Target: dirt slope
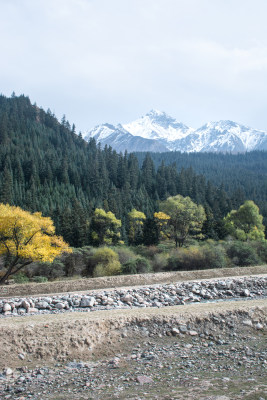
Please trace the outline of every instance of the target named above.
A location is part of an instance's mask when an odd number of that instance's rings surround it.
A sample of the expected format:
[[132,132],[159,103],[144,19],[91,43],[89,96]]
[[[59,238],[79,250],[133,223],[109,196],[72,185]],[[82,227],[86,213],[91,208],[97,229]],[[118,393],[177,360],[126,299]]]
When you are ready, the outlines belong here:
[[[2,319],[0,325],[0,368],[8,366],[29,366],[38,364],[72,359],[90,359],[97,355],[115,353],[121,346],[122,342],[129,343],[130,334],[123,340],[122,332],[129,329],[135,336],[135,330],[144,326],[151,330],[152,335],[166,334],[166,330],[181,324],[190,323],[199,330],[203,321],[208,321],[212,316],[217,315],[222,319],[230,313],[239,315],[244,319],[258,311],[262,314],[262,318],[267,322],[267,300],[252,300],[246,301],[198,304],[160,308],[153,308],[122,310],[117,310],[83,313],[72,313],[53,315],[40,315],[25,317]],[[17,355],[21,353],[25,355],[24,360],[20,360]]]

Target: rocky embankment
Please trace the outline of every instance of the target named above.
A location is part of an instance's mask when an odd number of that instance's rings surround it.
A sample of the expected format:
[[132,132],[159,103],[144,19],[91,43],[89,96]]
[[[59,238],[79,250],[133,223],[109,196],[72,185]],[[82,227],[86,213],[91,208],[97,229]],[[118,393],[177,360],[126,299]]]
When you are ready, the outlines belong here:
[[199,302],[218,301],[245,298],[251,299],[265,297],[267,296],[267,277],[246,277],[230,278],[187,282],[171,284],[159,284],[137,288],[104,290],[102,291],[93,291],[86,294],[74,294],[70,293],[61,295],[2,299],[0,301],[0,316],[19,316],[44,313],[54,313],[76,311],[92,311],[118,309],[137,307],[143,308],[150,307],[162,307],[180,305]]
[[267,395],[267,363],[266,340],[267,312],[266,300],[192,304],[181,307],[149,308],[122,310],[114,310],[91,313],[77,313],[53,315],[36,315],[25,318],[4,318],[0,327],[1,338],[0,357],[0,392],[4,400],[86,400],[90,399],[169,400],[179,399],[188,400],[249,400],[253,399],[264,400]]

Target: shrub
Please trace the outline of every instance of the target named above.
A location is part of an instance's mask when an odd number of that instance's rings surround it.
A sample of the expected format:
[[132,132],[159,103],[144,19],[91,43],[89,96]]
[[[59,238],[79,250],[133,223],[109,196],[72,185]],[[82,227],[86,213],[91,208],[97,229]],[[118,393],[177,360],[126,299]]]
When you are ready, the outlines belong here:
[[175,270],[196,270],[201,269],[222,268],[227,266],[227,260],[224,248],[221,246],[205,245],[203,246],[192,246],[188,248],[182,248],[172,251],[170,255],[166,269]]
[[113,248],[116,253],[118,254],[119,260],[121,264],[124,264],[135,258],[136,258],[136,254],[129,248],[125,247],[116,247],[118,248]]
[[142,257],[151,259],[157,254],[161,252],[159,248],[158,247],[153,245],[149,246],[146,246],[140,245],[135,248],[135,252]]
[[173,242],[167,241],[166,242],[160,243],[157,247],[159,251],[159,253],[168,253],[172,250],[175,249],[175,244]]
[[267,241],[258,241],[256,242],[252,242],[252,244],[255,249],[257,253],[257,254],[264,263],[267,263]]
[[66,276],[65,275],[65,266],[61,260],[61,258],[57,258],[51,263],[35,263],[31,265],[27,268],[26,272],[29,277],[35,277],[40,276],[45,277],[50,280],[51,279],[55,279]]
[[133,259],[122,265],[122,273],[125,274],[137,274],[136,265],[135,260]]
[[210,244],[212,245],[206,245],[202,247],[206,265],[206,268],[224,268],[228,266],[228,261],[225,249],[222,245],[214,245]]
[[254,249],[251,244],[252,243],[235,241],[229,245],[228,246],[226,251],[229,258],[231,259],[232,263],[238,266],[244,266],[255,265],[261,262],[257,254],[255,249]]
[[23,273],[21,272],[16,274],[15,274],[13,278],[15,283],[20,283],[20,284],[24,283],[28,283],[29,282],[29,278]]
[[154,272],[158,272],[164,270],[166,267],[168,263],[168,258],[167,254],[161,253],[163,254],[157,254],[153,257],[152,262],[152,267]]
[[91,276],[95,276],[95,269],[98,264],[101,264],[106,265],[111,262],[115,261],[119,262],[119,258],[117,253],[113,250],[107,247],[101,247],[103,248],[93,249],[92,251],[92,255],[87,258],[86,268],[87,274]]
[[119,261],[117,260],[112,260],[106,264],[100,263],[94,268],[93,276],[95,277],[108,276],[119,275],[121,272],[121,265]]
[[43,283],[48,281],[47,277],[43,276],[38,276],[34,277],[30,280],[36,283]]
[[84,275],[86,271],[87,261],[90,256],[92,256],[93,252],[92,248],[88,246],[86,246],[87,247],[73,249],[73,252],[69,254],[66,254],[64,258],[63,257],[63,262],[65,266],[65,270],[66,276],[70,277],[76,275],[80,275],[78,276]]
[[151,265],[148,260],[143,257],[136,257],[135,259],[131,260],[123,265],[122,268],[123,273],[126,274],[135,274],[151,272],[152,268]]
[[117,253],[113,250],[109,248],[105,247],[104,247],[96,250],[92,257],[92,259],[95,264],[96,265],[100,263],[105,264],[103,265],[110,263],[108,262],[115,261],[113,260],[119,261],[119,257]]

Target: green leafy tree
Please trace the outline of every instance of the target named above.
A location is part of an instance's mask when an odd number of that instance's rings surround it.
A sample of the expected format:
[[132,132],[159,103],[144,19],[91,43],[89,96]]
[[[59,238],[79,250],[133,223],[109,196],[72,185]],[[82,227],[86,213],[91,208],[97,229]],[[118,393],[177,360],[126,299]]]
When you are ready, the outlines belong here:
[[240,206],[238,210],[232,210],[224,219],[225,226],[227,233],[239,240],[245,241],[248,240],[264,240],[265,238],[264,232],[265,228],[262,222],[264,216],[260,215],[258,206],[252,201],[248,199],[244,204]]
[[96,208],[93,215],[91,225],[91,237],[93,244],[98,245],[109,244],[113,244],[122,243],[120,240],[121,235],[120,232],[121,225],[121,221],[115,217],[115,216],[111,211],[107,212],[102,209]]
[[205,212],[203,207],[194,203],[189,197],[184,197],[180,195],[170,197],[165,201],[160,203],[160,210],[170,217],[168,221],[168,230],[166,234],[169,238],[174,240],[176,246],[182,247],[186,239],[189,235],[194,236],[200,237],[200,233],[202,228],[203,223],[206,218]]

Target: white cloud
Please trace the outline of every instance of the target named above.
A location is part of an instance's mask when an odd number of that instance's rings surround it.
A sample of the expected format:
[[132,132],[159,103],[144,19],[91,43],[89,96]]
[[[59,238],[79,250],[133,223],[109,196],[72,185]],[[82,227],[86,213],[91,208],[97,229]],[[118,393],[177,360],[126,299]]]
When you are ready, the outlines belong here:
[[0,0],[0,25],[1,45],[0,82],[3,93],[10,94],[13,90],[27,94],[45,108],[49,107],[59,115],[66,113],[70,120],[83,129],[89,128],[96,123],[107,122],[125,122],[142,114],[153,107],[160,108],[196,127],[207,120],[227,118],[267,129],[266,115],[260,115],[258,110],[266,108],[265,89],[267,82],[267,26],[265,22],[267,7],[266,0],[207,0],[97,0]]

